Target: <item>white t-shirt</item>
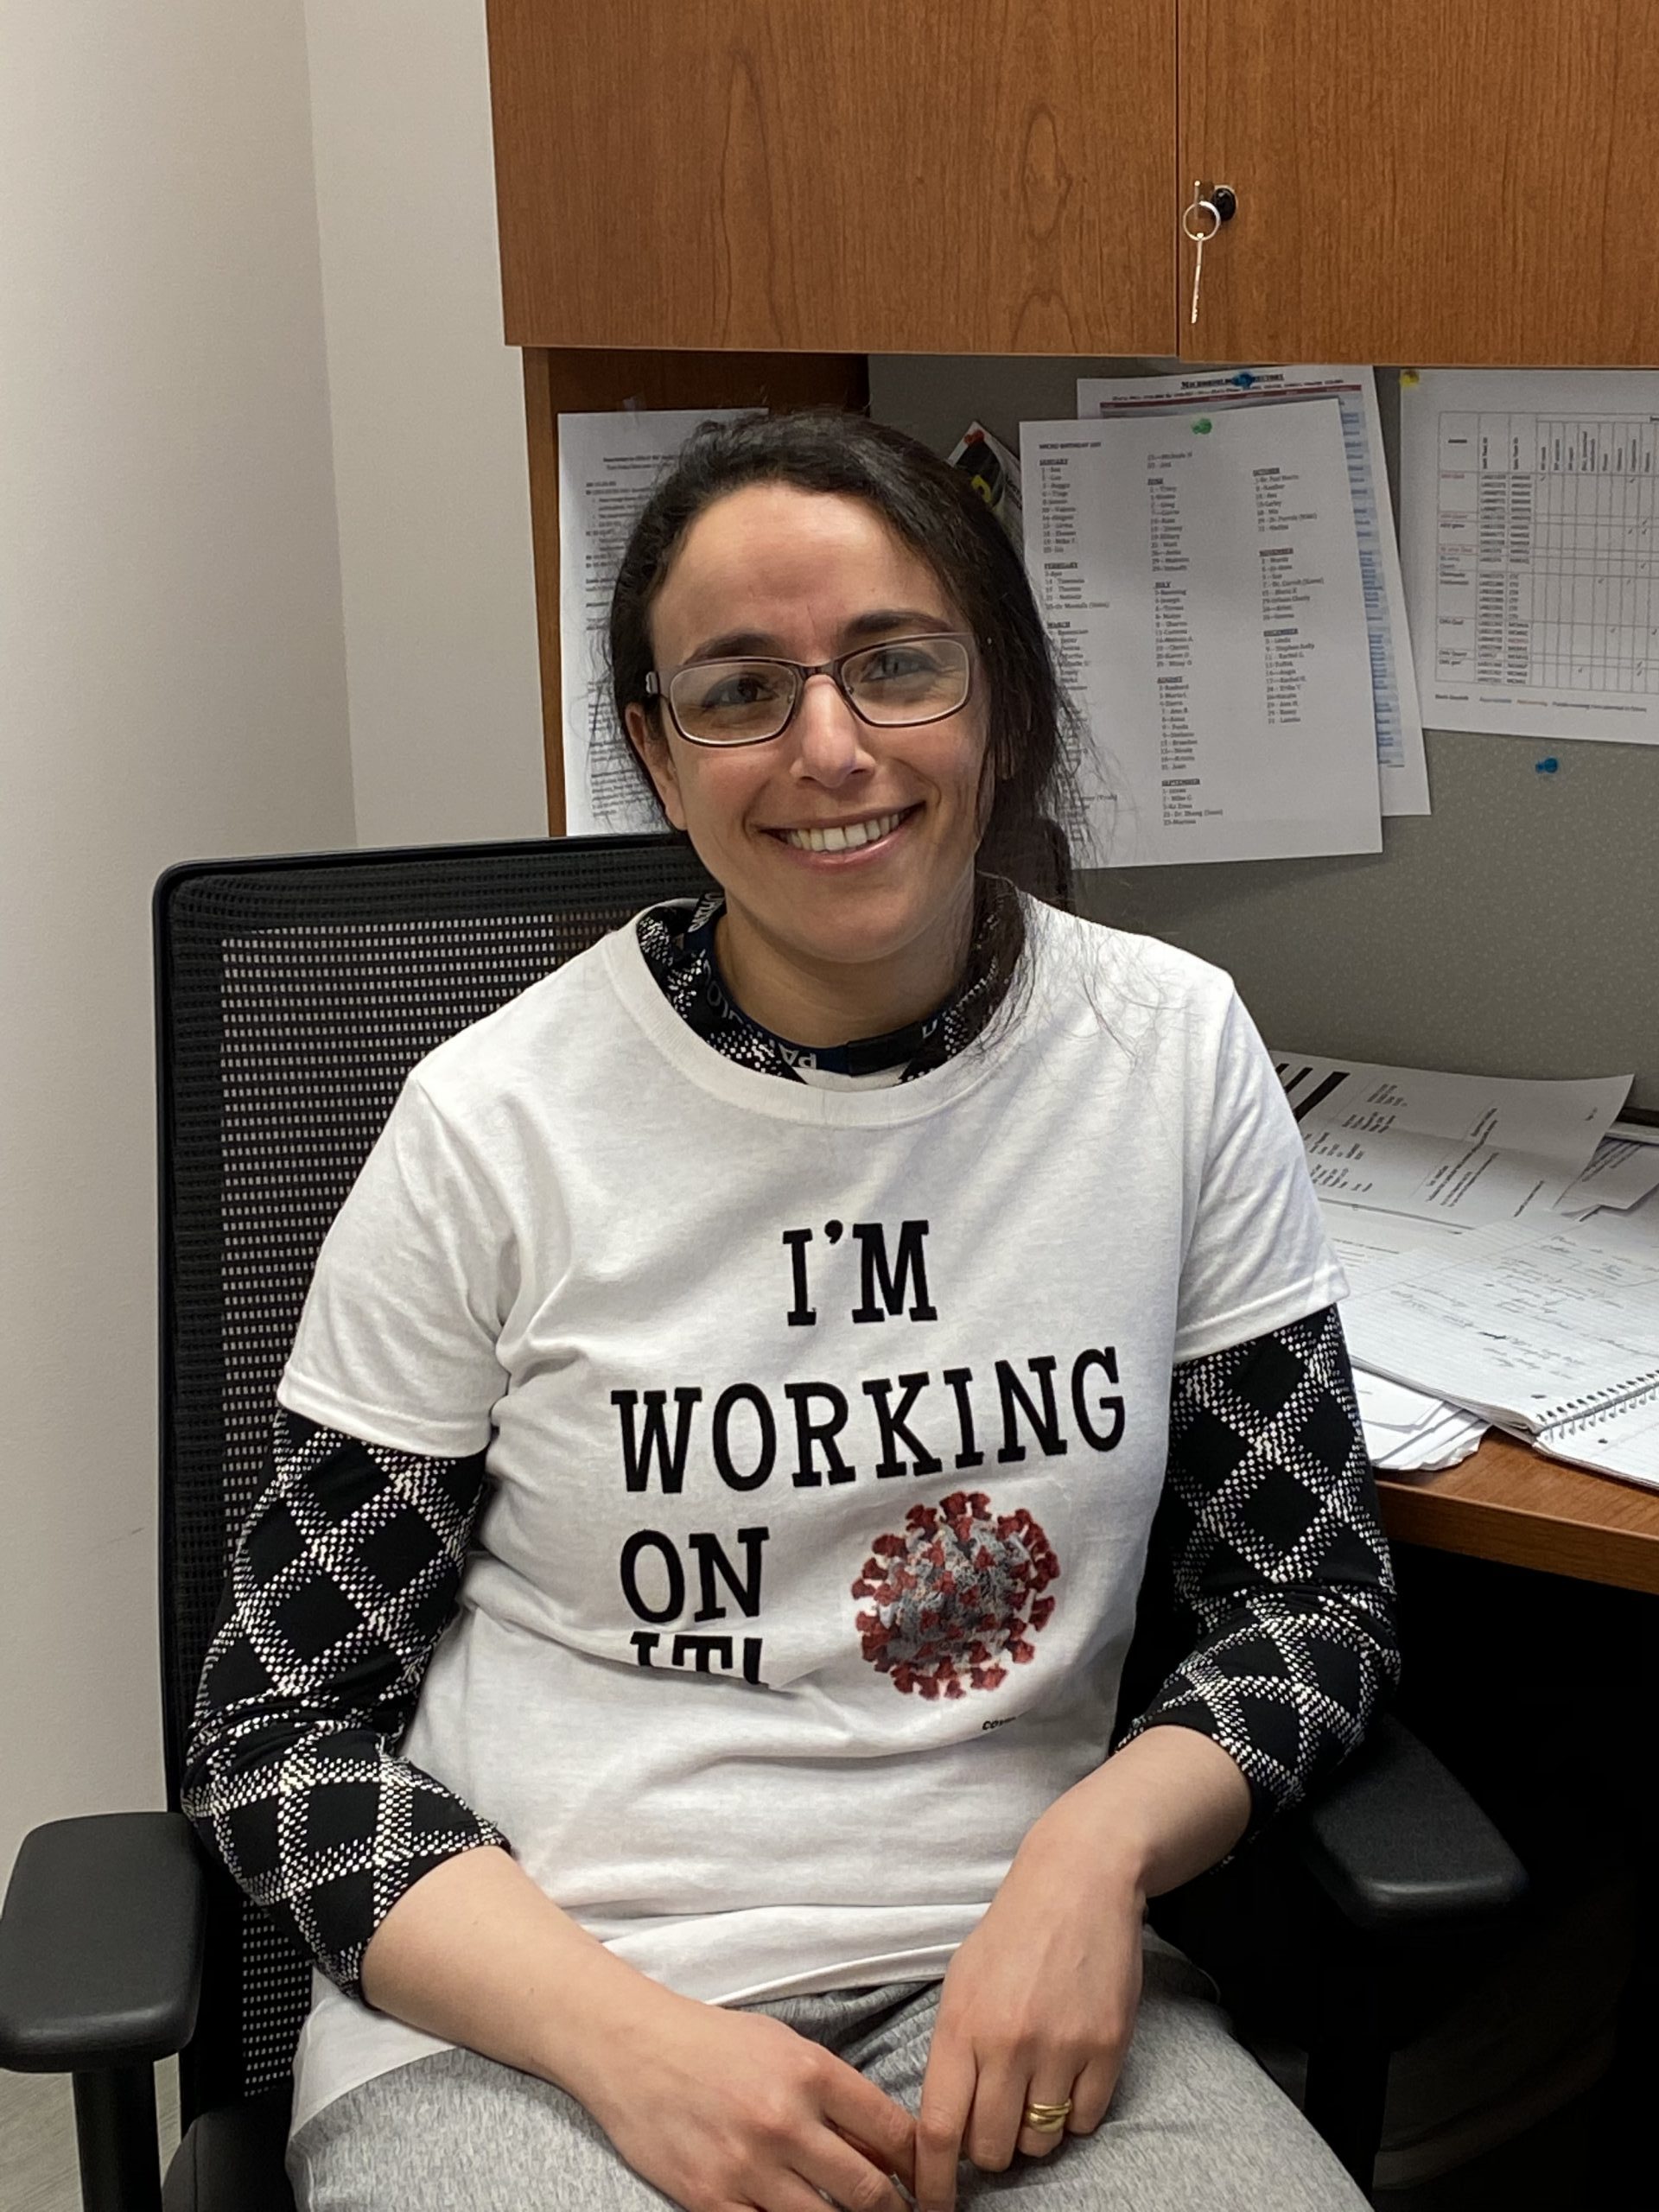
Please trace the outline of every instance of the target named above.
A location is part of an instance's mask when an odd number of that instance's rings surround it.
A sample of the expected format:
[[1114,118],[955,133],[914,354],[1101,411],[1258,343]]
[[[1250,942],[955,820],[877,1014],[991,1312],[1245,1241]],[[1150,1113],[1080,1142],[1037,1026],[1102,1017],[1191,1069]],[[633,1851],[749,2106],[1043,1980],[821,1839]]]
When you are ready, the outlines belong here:
[[[696,1036],[666,1001],[627,926],[432,1052],[413,1072],[324,1246],[278,1396],[290,1410],[346,1433],[423,1455],[487,1454],[492,1481],[453,1620],[431,1661],[404,1752],[503,1828],[531,1878],[590,1931],[664,1985],[713,2002],[938,1975],[984,1911],[1031,1822],[1105,1756],[1165,1456],[1171,1368],[1287,1324],[1342,1295],[1281,1086],[1227,977],[1189,956],[1028,903],[1030,992],[1014,1019],[923,1078],[884,1090],[823,1090],[741,1067]],[[443,2046],[318,1980],[298,2058],[295,2125],[360,2081]]]

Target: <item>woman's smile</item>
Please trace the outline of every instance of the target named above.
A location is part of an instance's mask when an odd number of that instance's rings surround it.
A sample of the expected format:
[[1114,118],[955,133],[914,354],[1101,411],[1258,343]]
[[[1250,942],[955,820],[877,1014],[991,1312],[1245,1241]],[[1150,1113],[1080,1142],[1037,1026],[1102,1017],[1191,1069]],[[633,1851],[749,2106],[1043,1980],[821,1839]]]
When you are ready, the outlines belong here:
[[884,812],[856,816],[839,821],[780,829],[769,828],[766,833],[783,844],[787,850],[804,858],[844,867],[857,861],[871,861],[891,850],[903,830],[920,810],[918,804]]

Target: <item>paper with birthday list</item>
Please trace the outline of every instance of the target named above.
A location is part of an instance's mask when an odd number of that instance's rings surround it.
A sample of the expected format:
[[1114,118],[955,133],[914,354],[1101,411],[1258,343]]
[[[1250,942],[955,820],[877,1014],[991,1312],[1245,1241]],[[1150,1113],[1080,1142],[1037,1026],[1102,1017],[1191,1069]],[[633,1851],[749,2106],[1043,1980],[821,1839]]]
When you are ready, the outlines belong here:
[[1079,378],[1077,389],[1079,418],[1175,414],[1246,407],[1298,405],[1315,397],[1334,397],[1339,405],[1348,466],[1351,495],[1370,634],[1372,702],[1382,815],[1427,815],[1430,810],[1424,743],[1373,367],[1367,365],[1300,365],[1243,368],[1191,365],[1173,375],[1148,378]]
[[1033,423],[1020,426],[1027,563],[1065,683],[1091,739],[1084,767],[1084,865],[1116,867],[1370,852],[1382,849],[1369,631],[1340,410],[1334,397],[1297,404],[1166,417]]

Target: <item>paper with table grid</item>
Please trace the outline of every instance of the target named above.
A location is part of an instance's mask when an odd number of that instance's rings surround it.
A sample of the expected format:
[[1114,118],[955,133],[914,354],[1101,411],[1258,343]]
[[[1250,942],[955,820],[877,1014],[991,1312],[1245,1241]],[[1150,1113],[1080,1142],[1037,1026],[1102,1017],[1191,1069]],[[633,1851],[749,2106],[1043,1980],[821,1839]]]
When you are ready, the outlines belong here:
[[1401,391],[1402,556],[1422,715],[1434,728],[1659,743],[1659,370],[1437,370],[1402,372]]

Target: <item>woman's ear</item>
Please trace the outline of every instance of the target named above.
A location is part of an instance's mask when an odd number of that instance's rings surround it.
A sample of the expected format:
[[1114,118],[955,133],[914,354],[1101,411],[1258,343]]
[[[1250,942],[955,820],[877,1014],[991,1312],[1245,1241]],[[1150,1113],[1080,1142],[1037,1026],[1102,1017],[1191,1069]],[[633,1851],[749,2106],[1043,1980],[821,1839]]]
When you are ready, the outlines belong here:
[[626,736],[648,771],[665,814],[676,830],[685,831],[686,823],[674,761],[668,744],[648,709],[636,702],[626,707]]

